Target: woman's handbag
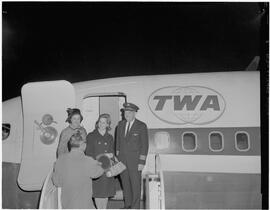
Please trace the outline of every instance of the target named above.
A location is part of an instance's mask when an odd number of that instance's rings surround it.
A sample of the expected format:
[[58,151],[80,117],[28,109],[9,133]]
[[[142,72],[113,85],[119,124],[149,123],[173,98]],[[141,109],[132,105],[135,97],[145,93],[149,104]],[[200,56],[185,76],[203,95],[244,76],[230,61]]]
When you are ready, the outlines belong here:
[[106,173],[106,176],[109,177],[116,176],[123,172],[126,168],[126,166],[120,161],[115,157],[113,157],[112,160],[113,161],[112,165],[108,170]]

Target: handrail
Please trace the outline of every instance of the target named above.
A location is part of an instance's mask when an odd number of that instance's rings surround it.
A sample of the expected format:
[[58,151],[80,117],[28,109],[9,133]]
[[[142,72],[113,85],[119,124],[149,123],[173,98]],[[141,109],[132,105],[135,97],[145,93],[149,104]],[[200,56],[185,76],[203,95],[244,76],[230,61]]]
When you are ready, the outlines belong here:
[[161,209],[164,210],[165,210],[165,196],[164,181],[164,177],[162,169],[160,172],[160,185],[161,197],[160,202],[161,200]]
[[46,177],[42,188],[40,201],[39,204],[39,209],[60,209],[62,208],[61,203],[61,188],[58,188],[53,184],[52,179],[53,169],[51,169]]
[[62,190],[60,189],[62,188],[57,188],[57,192],[58,202],[58,209],[62,209],[61,195]]
[[39,209],[43,209],[44,207],[44,201],[46,197],[45,198],[47,191],[46,193],[48,183],[52,176],[52,174],[53,170],[50,170],[50,171],[46,177],[46,178],[42,187],[41,196],[39,204]]
[[164,182],[164,178],[161,162],[160,156],[158,153],[155,158],[155,170],[157,175],[158,173],[160,180],[160,206],[162,210],[165,210],[165,193]]

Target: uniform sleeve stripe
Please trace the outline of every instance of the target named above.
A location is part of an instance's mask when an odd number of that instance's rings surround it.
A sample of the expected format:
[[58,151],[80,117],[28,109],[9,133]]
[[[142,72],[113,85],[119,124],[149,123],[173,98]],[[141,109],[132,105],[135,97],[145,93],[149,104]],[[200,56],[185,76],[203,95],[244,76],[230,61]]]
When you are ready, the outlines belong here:
[[140,160],[146,160],[146,156],[144,155],[140,155]]

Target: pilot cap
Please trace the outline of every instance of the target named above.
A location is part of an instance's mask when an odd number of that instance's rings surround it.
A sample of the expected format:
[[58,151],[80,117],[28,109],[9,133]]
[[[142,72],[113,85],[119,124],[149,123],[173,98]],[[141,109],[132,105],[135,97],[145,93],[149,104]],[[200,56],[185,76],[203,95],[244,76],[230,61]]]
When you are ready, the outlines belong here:
[[127,102],[123,104],[124,109],[123,107],[122,110],[124,111],[133,111],[137,112],[139,109],[139,107],[132,103],[127,103]]

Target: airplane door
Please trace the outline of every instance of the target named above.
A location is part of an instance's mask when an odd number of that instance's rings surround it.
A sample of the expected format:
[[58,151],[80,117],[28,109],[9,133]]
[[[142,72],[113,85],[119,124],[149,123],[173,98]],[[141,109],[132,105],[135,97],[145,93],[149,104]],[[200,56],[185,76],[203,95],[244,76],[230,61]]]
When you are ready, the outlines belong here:
[[48,173],[53,166],[53,164],[56,159],[56,151],[58,144],[60,132],[66,126],[65,121],[67,116],[66,109],[70,107],[75,107],[75,92],[72,84],[66,81],[51,81],[49,82],[38,82],[25,84],[22,88],[23,118],[23,123],[24,127],[22,154],[21,164],[18,179],[19,186],[24,190],[29,191],[40,190],[45,179]]
[[105,113],[106,113],[110,114],[111,118],[111,130],[109,131],[113,137],[115,133],[115,129],[119,121],[123,119],[122,118],[120,110],[123,106],[122,106],[125,101],[125,98],[123,97],[119,97],[116,96],[112,97],[100,97],[100,114]]
[[87,133],[88,133],[94,130],[96,121],[98,119],[99,113],[99,97],[88,97],[83,99],[82,110],[81,109],[83,117],[82,126],[86,129]]
[[94,130],[95,128],[95,124],[100,114],[106,113],[111,115],[111,127],[112,128],[109,132],[114,136],[115,132],[115,128],[120,120],[122,120],[122,118],[120,110],[121,109],[123,104],[126,100],[126,96],[122,93],[106,93],[108,94],[93,95],[89,95],[83,99],[82,113],[84,118],[82,122],[83,127],[84,126],[88,133]]

